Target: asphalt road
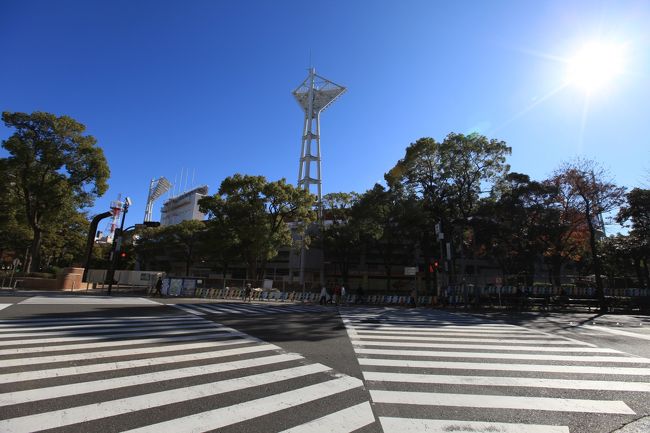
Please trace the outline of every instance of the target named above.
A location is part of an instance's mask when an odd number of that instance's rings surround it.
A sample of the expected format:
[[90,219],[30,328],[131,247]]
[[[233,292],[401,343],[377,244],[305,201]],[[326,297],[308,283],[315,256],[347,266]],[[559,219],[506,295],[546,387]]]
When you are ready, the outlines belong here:
[[650,319],[638,316],[465,314],[423,309],[376,308],[347,306],[339,308],[302,305],[208,302],[196,300],[86,297],[80,296],[0,296],[0,432],[52,430],[70,432],[156,431],[291,432],[426,432],[609,433],[625,426],[632,432],[633,422],[650,415]]

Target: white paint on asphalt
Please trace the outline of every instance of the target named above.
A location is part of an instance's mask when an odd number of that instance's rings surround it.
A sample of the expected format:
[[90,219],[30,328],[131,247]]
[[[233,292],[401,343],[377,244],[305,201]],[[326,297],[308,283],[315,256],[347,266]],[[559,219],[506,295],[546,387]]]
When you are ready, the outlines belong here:
[[371,400],[376,403],[386,403],[415,405],[460,407],[506,409],[536,410],[545,411],[572,412],[579,412],[635,415],[634,411],[621,401],[609,400],[594,400],[517,396],[439,393],[370,390]]
[[206,313],[198,311],[194,309],[190,308],[187,307],[182,304],[169,304],[167,305],[172,306],[181,310],[187,313],[189,313],[194,315],[201,316],[206,315]]
[[382,349],[371,349],[355,347],[354,349],[356,353],[364,355],[379,355],[402,356],[425,357],[466,358],[497,359],[513,359],[517,360],[550,361],[584,362],[605,363],[634,363],[645,364],[650,363],[650,359],[646,358],[627,356],[610,356],[572,355],[538,354],[505,353],[483,352],[460,352],[450,351],[416,350]]
[[96,335],[46,338],[6,340],[1,341],[0,345],[4,347],[13,346],[17,346],[29,344],[47,344],[69,342],[105,340],[112,340],[116,338],[126,338],[152,336],[157,336],[162,335],[166,336],[190,334],[215,335],[227,335],[223,333],[230,332],[227,328],[201,325],[202,327],[194,327],[190,329],[173,329],[163,328],[158,330],[154,330],[139,332],[115,331],[106,335]]
[[10,307],[10,306],[14,304],[7,304],[1,303],[0,306],[0,310]]
[[[29,332],[29,335],[49,335],[53,331],[74,330],[88,328],[96,329],[100,331],[104,328],[119,328],[132,329],[137,325],[148,325],[147,328],[155,329],[161,326],[171,326],[175,328],[179,326],[191,325],[210,323],[208,322],[193,320],[188,321],[185,317],[177,317],[160,320],[140,320],[136,319],[132,320],[120,320],[107,322],[81,323],[75,323],[57,324],[50,326],[40,326],[34,327],[24,326],[4,327],[0,328],[0,338],[10,336],[11,331]],[[50,331],[44,332],[37,333],[37,331]]]
[[384,366],[410,368],[453,369],[495,371],[516,371],[560,373],[594,374],[611,375],[627,375],[650,376],[650,368],[611,367],[578,366],[556,365],[530,364],[472,363],[473,362],[419,361],[399,359],[389,359],[359,358],[359,364],[365,366]]
[[269,414],[340,393],[345,391],[363,386],[362,380],[347,376],[341,378],[254,400],[249,401],[234,405],[192,415],[128,431],[127,433],[172,433],[201,432],[216,429]]
[[[208,329],[208,328],[217,330],[223,328],[223,326],[207,321],[188,323],[179,322],[172,325],[165,323],[153,323],[146,326],[136,326],[132,327],[122,324],[118,325],[113,323],[109,328],[99,329],[76,329],[69,333],[76,335],[86,334],[101,335],[114,335],[117,333],[128,333],[147,330],[154,331],[162,329],[192,329],[201,328]],[[23,332],[17,331],[15,332],[4,332],[0,333],[0,338],[12,338],[39,337],[52,335],[52,332],[43,331],[41,332]],[[28,344],[26,340],[22,340],[24,344]],[[21,328],[15,328],[13,331]]]
[[608,348],[576,347],[559,347],[537,346],[498,345],[488,344],[484,345],[476,344],[433,343],[405,342],[383,341],[370,341],[351,338],[352,345],[364,346],[401,347],[432,348],[455,349],[497,350],[510,351],[554,352],[607,353],[617,354],[624,353],[617,350]]
[[232,336],[232,333],[223,333],[221,334],[196,334],[185,336],[174,336],[158,338],[132,339],[72,344],[58,345],[45,345],[34,347],[29,347],[15,348],[0,350],[0,356],[9,355],[17,355],[35,353],[64,351],[90,349],[107,348],[105,347],[115,348],[127,346],[151,344],[171,344],[180,342],[201,340],[208,341],[215,341]]
[[0,374],[0,383],[9,383],[68,376],[107,371],[113,371],[139,367],[143,367],[175,363],[196,361],[230,356],[247,354],[280,349],[277,345],[266,344],[241,348],[196,353],[163,357],[148,358],[135,360],[110,362],[105,363],[80,366],[64,367],[40,370]]
[[[455,341],[462,342],[491,343],[526,344],[553,345],[576,345],[576,342],[569,341],[561,339],[554,340],[550,339],[519,339],[515,340],[510,338],[472,338],[452,336],[439,337],[399,335],[381,335],[357,331],[357,334],[360,338],[376,340],[394,340],[417,341],[444,341],[451,342]],[[586,343],[581,343],[586,346],[593,346],[592,344]]]
[[154,355],[179,351],[221,347],[226,346],[245,344],[254,342],[253,340],[243,339],[233,339],[229,340],[213,341],[148,347],[144,348],[134,348],[89,352],[60,355],[49,355],[38,357],[8,359],[2,361],[1,367],[12,367],[26,365],[34,365],[66,362],[91,360],[125,356]]
[[[0,431],[7,433],[30,432],[63,427],[70,425],[167,405],[184,402],[194,399],[202,398],[288,380],[331,370],[330,368],[321,364],[307,365],[215,382],[176,389],[171,392],[169,390],[104,402],[2,420],[0,420]],[[336,380],[347,382],[354,378],[346,378]],[[290,394],[300,394],[300,390],[292,390]],[[353,380],[360,382],[357,378]],[[182,418],[174,421],[186,419]]]
[[126,317],[122,316],[110,317],[76,317],[72,318],[68,317],[51,318],[13,319],[0,320],[0,328],[11,327],[18,325],[37,325],[62,324],[104,323],[122,323],[127,324],[133,321],[163,322],[171,320],[177,320],[181,317],[188,321],[199,321],[203,320],[192,316],[185,316],[172,315],[159,317],[155,316],[140,316]]
[[369,402],[365,402],[336,412],[335,412],[307,423],[285,430],[279,433],[349,433],[366,426],[375,422],[375,419]]
[[381,326],[374,326],[365,325],[361,326],[355,326],[355,329],[360,332],[387,332],[399,334],[422,335],[443,333],[450,333],[456,335],[462,335],[469,334],[471,335],[478,334],[484,335],[499,334],[522,336],[537,336],[541,334],[535,332],[523,329],[486,329],[463,327],[459,329],[455,328],[451,329],[447,327],[421,327]]
[[516,377],[466,376],[398,373],[374,372],[364,371],[363,376],[366,381],[411,383],[426,384],[438,384],[484,386],[515,387],[592,390],[607,391],[646,392],[650,392],[650,383],[644,382],[634,382],[587,380],[575,380]]
[[85,382],[5,393],[0,395],[0,406],[18,404],[82,394],[125,387],[190,377],[224,372],[247,368],[271,365],[271,364],[305,359],[298,354],[281,354],[258,358],[247,359],[239,361],[169,370],[130,376]]
[[87,296],[71,295],[69,296],[37,296],[31,297],[20,302],[19,304],[52,305],[104,305],[108,304],[123,305],[161,305],[160,303],[146,298],[136,297],[99,296]]
[[595,331],[608,333],[618,335],[635,338],[646,340],[650,340],[650,334],[643,334],[616,329],[600,326],[584,326],[580,329],[587,329],[591,331]]
[[569,428],[565,426],[508,423],[484,422],[457,420],[413,419],[390,417],[379,417],[384,433],[418,433],[422,432],[433,433],[545,433],[569,433]]

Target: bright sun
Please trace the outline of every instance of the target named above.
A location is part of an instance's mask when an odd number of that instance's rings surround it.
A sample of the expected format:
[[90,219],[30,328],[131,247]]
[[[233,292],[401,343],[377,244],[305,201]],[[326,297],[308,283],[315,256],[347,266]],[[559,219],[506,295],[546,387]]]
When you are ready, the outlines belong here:
[[586,45],[568,62],[567,77],[567,83],[581,87],[586,91],[590,92],[601,88],[623,72],[624,49],[621,45],[605,43],[591,43]]

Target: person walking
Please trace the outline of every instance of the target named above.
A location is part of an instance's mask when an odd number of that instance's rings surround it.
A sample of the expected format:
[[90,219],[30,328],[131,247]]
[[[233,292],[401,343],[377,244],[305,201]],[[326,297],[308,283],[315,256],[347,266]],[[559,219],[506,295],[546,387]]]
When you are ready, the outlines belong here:
[[162,278],[159,276],[157,281],[155,285],[155,290],[154,297],[157,296],[163,297],[162,296],[162,287],[163,283],[162,282]]
[[252,288],[250,283],[247,283],[244,292],[244,302],[246,302],[247,298],[249,303],[252,302]]
[[347,293],[345,288],[343,284],[341,287],[341,303],[344,305],[348,304],[347,303],[346,299],[346,295]]
[[333,301],[336,306],[338,306],[339,300],[340,302],[341,290],[341,286],[340,286],[337,284],[334,289],[333,297]]
[[328,296],[328,294],[327,290],[325,286],[323,286],[320,293],[320,297],[319,304],[322,305],[326,305]]

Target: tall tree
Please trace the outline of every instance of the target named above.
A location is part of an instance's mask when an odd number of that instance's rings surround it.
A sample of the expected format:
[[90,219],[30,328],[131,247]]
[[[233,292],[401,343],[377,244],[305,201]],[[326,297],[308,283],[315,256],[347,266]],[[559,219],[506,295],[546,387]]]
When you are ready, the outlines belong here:
[[58,117],[50,113],[36,112],[31,114],[3,112],[2,118],[6,126],[15,130],[14,134],[2,142],[2,146],[10,153],[4,164],[9,182],[17,200],[24,209],[26,221],[32,232],[31,253],[25,267],[27,271],[39,270],[40,266],[41,245],[44,231],[49,224],[53,224],[65,209],[73,208],[77,209],[92,205],[96,197],[106,192],[109,169],[102,150],[96,146],[96,139],[89,135],[84,135],[85,126],[66,115]]
[[601,272],[601,262],[598,252],[598,237],[603,235],[600,220],[602,216],[617,209],[624,201],[625,188],[616,186],[610,179],[605,170],[594,161],[583,159],[578,159],[570,163],[564,164],[559,170],[556,175],[575,196],[575,207],[580,210],[589,231],[589,242],[596,284],[597,295],[601,301],[601,309],[607,309],[604,300],[604,290]]
[[207,213],[209,220],[218,219],[224,222],[236,239],[236,246],[242,258],[247,265],[248,277],[259,279],[263,277],[267,262],[277,255],[279,248],[292,246],[293,240],[289,224],[294,221],[297,232],[301,232],[314,220],[316,215],[313,209],[315,197],[307,191],[290,185],[283,179],[273,182],[267,181],[264,177],[235,174],[222,182],[218,191],[214,196],[204,197],[199,203],[202,212]]
[[627,200],[626,205],[621,208],[616,218],[619,223],[623,224],[629,221],[630,225],[629,241],[628,244],[633,254],[634,263],[640,285],[650,288],[650,266],[648,262],[650,258],[650,189],[633,188],[626,196]]
[[323,241],[325,260],[329,262],[333,262],[339,269],[340,274],[344,284],[347,284],[349,269],[354,257],[358,256],[360,252],[360,239],[359,226],[356,221],[352,218],[352,208],[357,202],[359,198],[356,193],[340,193],[330,193],[323,196],[323,206],[324,218],[328,223],[324,226],[321,235]]

